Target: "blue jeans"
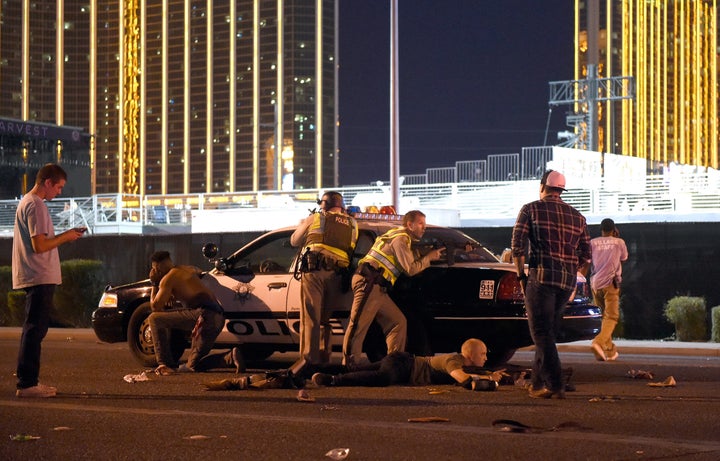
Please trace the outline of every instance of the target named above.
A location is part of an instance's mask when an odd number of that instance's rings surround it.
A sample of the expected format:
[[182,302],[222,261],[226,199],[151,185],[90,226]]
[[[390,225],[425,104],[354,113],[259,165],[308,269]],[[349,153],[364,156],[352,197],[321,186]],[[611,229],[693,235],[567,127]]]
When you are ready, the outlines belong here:
[[38,285],[25,288],[26,296],[26,317],[23,327],[20,344],[16,374],[18,379],[17,388],[21,389],[36,386],[39,381],[40,360],[41,352],[41,344],[48,331],[50,320],[50,314],[53,307],[53,297],[56,285]]
[[562,320],[564,309],[573,290],[564,290],[560,288],[539,283],[535,278],[531,277],[527,282],[525,293],[525,302],[528,318],[531,337],[535,345],[535,355],[532,368],[532,383],[533,389],[540,389],[544,387],[552,391],[563,390],[561,365],[556,346],[556,339]]

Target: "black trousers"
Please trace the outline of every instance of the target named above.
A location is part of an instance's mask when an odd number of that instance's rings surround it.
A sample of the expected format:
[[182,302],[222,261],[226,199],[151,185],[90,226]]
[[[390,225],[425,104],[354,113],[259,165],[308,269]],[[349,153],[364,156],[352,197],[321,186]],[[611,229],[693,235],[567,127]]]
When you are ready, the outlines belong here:
[[335,385],[342,386],[362,386],[379,387],[388,386],[394,384],[408,384],[410,380],[415,358],[414,355],[406,352],[393,352],[388,355],[379,361],[362,367],[356,371],[351,372],[339,375],[336,378]]

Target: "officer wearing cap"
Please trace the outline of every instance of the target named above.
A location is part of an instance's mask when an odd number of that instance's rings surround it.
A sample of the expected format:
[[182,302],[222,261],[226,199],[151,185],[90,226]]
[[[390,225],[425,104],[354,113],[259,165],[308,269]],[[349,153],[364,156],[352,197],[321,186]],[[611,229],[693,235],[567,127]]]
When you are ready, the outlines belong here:
[[[539,200],[525,204],[520,211],[513,229],[511,248],[519,282],[525,296],[525,303],[531,336],[535,345],[535,355],[532,372],[532,386],[529,391],[530,398],[564,398],[564,387],[562,379],[561,365],[556,346],[556,333],[561,323],[563,310],[576,285],[577,271],[585,273],[591,256],[590,239],[584,216],[560,198],[566,184],[564,174],[548,169],[541,179]],[[530,270],[526,276],[525,265],[529,242],[529,254],[527,261]]]
[[[302,305],[300,315],[300,360],[289,369],[295,376],[300,375],[307,366],[329,362],[331,352],[330,339],[330,328],[327,324],[333,305],[341,297],[343,272],[349,268],[358,237],[358,227],[354,218],[346,213],[342,195],[334,191],[325,192],[319,201],[320,211],[313,213],[302,221],[291,237],[290,242],[293,247],[301,247],[301,295]],[[321,343],[321,329],[323,338]]]

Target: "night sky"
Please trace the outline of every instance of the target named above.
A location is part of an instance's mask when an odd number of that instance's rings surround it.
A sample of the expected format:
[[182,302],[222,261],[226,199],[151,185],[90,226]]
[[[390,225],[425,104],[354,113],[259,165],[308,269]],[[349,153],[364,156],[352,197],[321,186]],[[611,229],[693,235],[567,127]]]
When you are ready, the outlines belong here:
[[[400,148],[400,174],[423,174],[426,168],[454,166],[455,161],[483,159],[486,155],[519,152],[522,147],[543,145],[548,114],[549,81],[573,79],[573,10],[571,1],[495,0],[399,0]],[[340,186],[360,185],[389,177],[389,106],[390,0],[341,0],[340,5],[339,42]],[[547,144],[557,143],[557,131],[565,130],[565,116],[569,106],[553,107]]]

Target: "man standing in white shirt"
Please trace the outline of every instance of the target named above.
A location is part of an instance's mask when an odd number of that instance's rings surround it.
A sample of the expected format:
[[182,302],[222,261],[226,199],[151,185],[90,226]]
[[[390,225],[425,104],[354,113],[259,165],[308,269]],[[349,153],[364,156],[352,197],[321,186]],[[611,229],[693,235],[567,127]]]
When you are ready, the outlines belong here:
[[601,330],[592,343],[591,348],[597,360],[601,361],[616,360],[619,354],[611,337],[619,319],[619,300],[622,268],[621,264],[629,258],[625,242],[621,239],[612,219],[606,218],[601,223],[601,236],[591,240],[592,260],[592,273],[590,280],[595,304],[601,307],[603,315]]
[[59,165],[47,164],[38,171],[34,187],[21,199],[17,207],[14,228],[12,263],[13,288],[17,290],[22,289],[26,294],[25,319],[22,331],[16,372],[17,380],[16,396],[24,398],[37,398],[54,397],[57,391],[55,387],[39,383],[41,344],[48,331],[55,287],[62,282],[58,247],[81,237],[86,230],[85,228],[74,228],[56,235],[51,217],[45,202],[53,199],[61,193],[67,181],[67,174]]

